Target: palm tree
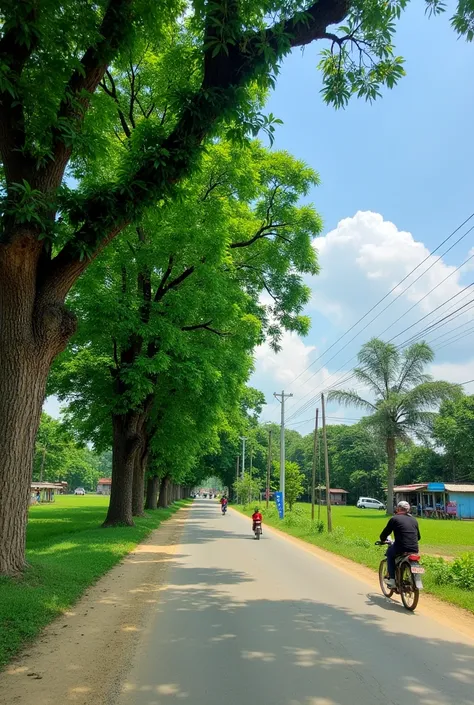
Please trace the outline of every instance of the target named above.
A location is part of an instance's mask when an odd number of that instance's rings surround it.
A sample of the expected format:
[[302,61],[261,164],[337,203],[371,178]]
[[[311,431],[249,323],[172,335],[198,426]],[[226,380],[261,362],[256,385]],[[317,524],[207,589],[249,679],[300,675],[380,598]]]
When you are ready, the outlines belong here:
[[460,386],[443,381],[434,381],[431,376],[424,372],[425,366],[433,360],[435,354],[426,342],[415,343],[402,352],[394,345],[374,338],[362,346],[358,356],[359,366],[354,369],[353,374],[357,380],[370,390],[373,401],[366,400],[355,390],[334,390],[328,393],[328,400],[336,401],[346,406],[353,406],[370,412],[365,422],[373,426],[385,445],[387,456],[387,512],[392,513],[397,439],[406,440],[414,436],[424,441],[434,417],[433,409],[446,399],[458,396],[461,392]]

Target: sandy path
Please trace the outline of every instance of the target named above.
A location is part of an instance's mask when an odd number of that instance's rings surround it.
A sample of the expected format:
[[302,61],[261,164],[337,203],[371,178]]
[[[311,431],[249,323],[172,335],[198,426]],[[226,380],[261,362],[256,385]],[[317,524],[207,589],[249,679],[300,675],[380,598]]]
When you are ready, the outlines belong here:
[[173,561],[189,508],[184,508],[164,523],[130,554],[94,586],[88,589],[72,611],[59,618],[43,631],[38,640],[10,665],[0,676],[0,703],[7,705],[61,705],[66,702],[81,705],[101,705],[115,689],[127,667],[150,613],[158,599],[158,593],[166,578],[168,567]]

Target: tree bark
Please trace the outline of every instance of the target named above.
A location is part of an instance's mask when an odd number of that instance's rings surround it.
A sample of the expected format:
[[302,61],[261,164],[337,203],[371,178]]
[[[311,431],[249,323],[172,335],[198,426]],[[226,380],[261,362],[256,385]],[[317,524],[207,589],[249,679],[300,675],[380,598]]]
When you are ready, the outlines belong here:
[[159,481],[159,477],[155,475],[148,478],[147,485],[146,497],[145,508],[148,510],[156,510],[158,503]]
[[168,496],[168,492],[170,481],[169,475],[167,473],[162,479],[160,484],[160,488],[158,500],[158,508],[167,508],[169,503]]
[[0,243],[0,575],[15,575],[25,568],[26,529],[34,455],[34,445],[44,399],[47,377],[52,360],[65,345],[74,328],[74,319],[59,302],[38,303],[36,289],[36,273],[40,248],[31,232],[15,234],[15,240],[7,246]]
[[394,487],[396,455],[396,446],[394,437],[390,437],[386,439],[387,462],[388,469],[387,474],[387,514],[393,515]]
[[145,477],[148,459],[148,451],[142,452],[141,448],[140,450],[136,455],[133,479],[132,498],[132,512],[133,516],[144,516]]
[[139,452],[141,445],[141,439],[138,432],[139,416],[136,412],[129,412],[125,414],[112,416],[113,440],[112,481],[110,503],[106,519],[103,526],[107,527],[121,525],[134,526],[132,508],[133,484],[136,456]]

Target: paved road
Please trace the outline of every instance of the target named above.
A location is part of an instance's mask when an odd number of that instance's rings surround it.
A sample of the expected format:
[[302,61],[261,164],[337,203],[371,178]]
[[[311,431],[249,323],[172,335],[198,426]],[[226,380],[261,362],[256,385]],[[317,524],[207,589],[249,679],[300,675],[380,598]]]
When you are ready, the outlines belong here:
[[143,639],[117,705],[170,705],[181,702],[191,705],[377,705],[394,703],[402,705],[474,705],[474,642],[420,614],[411,614],[385,600],[361,581],[314,557],[285,539],[268,532],[259,543],[251,538],[247,519],[231,511],[223,518],[216,503],[204,500],[194,503],[156,612]]

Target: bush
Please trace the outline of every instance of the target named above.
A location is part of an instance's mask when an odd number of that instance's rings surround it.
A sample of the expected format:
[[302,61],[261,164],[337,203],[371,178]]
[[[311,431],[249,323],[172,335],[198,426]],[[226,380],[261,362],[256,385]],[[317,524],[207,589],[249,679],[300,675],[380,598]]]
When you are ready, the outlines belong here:
[[432,558],[428,557],[423,560],[428,569],[436,585],[444,585],[453,584],[457,587],[464,590],[474,590],[474,553],[467,553],[455,559],[452,563],[446,561],[442,558]]
[[359,547],[366,548],[371,548],[373,543],[366,538],[358,536],[355,536],[352,541],[353,544]]
[[460,588],[467,590],[474,590],[474,553],[467,553],[457,558],[456,558],[450,566],[450,570],[453,582]]
[[451,574],[450,565],[442,558],[437,558],[425,557],[423,560],[424,565],[428,568],[435,584],[440,585],[445,585],[451,582]]
[[331,534],[327,534],[329,538],[336,543],[341,543],[345,542],[345,528],[340,526],[338,526],[333,530]]

